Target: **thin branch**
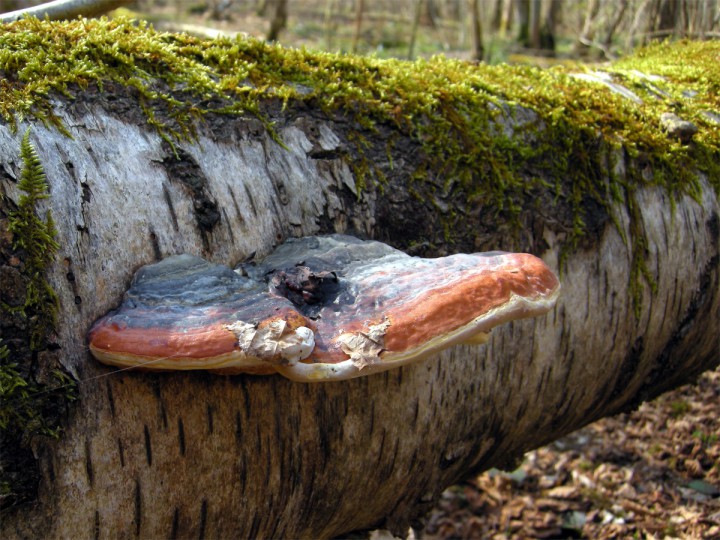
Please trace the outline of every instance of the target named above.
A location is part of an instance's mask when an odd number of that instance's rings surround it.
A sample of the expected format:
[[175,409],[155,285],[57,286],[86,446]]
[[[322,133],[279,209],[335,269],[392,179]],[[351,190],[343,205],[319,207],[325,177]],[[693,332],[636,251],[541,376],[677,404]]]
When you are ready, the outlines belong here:
[[52,20],[73,19],[79,16],[89,17],[103,14],[129,3],[133,0],[56,0],[51,2],[2,14],[0,14],[0,22],[4,23],[15,21],[28,16],[33,16],[41,19],[48,18]]
[[582,36],[577,39],[581,44],[589,48],[596,48],[603,53],[607,60],[613,61],[618,59],[618,56],[611,51],[609,47],[595,41],[589,40]]

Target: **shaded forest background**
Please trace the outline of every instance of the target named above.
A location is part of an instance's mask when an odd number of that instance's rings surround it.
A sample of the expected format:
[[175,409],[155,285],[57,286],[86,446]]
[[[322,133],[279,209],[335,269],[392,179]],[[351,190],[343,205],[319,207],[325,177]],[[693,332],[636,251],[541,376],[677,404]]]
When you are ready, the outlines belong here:
[[[412,58],[437,54],[493,63],[506,62],[544,64],[572,59],[595,60],[614,59],[651,40],[688,38],[704,40],[720,38],[720,0],[135,0],[119,11],[149,20],[162,29],[184,31],[212,37],[220,33],[233,34],[238,32],[292,46],[303,46],[314,49],[376,55],[382,57]],[[41,3],[42,0],[0,0],[0,9],[4,12]]]

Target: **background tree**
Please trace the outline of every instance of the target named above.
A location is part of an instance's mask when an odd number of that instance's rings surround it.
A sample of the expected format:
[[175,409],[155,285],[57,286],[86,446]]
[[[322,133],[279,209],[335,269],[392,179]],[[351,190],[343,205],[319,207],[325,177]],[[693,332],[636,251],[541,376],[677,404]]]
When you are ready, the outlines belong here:
[[364,14],[365,14],[365,0],[355,0],[355,14],[353,35],[351,49],[352,52],[357,52],[359,45],[361,37]]
[[[217,31],[200,31],[197,25],[209,25],[213,19],[224,19],[218,30],[233,33],[240,31],[260,37],[278,39],[279,31],[283,30],[282,41],[288,44],[402,57],[440,53],[471,59],[478,58],[477,20],[480,24],[485,59],[490,62],[522,58],[518,46],[537,55],[566,57],[591,55],[614,58],[649,40],[684,37],[712,40],[720,35],[720,0],[584,0],[573,2],[558,0],[505,0],[479,1],[476,11],[473,0],[388,0],[309,0],[298,4],[292,13],[287,13],[287,2],[214,0],[199,4],[186,0],[139,0],[132,6],[143,17],[165,28],[172,22],[186,24],[183,28],[192,29],[187,23],[195,24],[199,35],[216,35]],[[513,41],[506,36],[511,28],[516,37]]]
[[287,27],[287,0],[273,0],[273,7],[274,7],[269,29],[266,38],[269,41],[277,41],[281,31]]
[[484,54],[482,23],[480,11],[480,0],[469,0],[470,23],[471,27],[470,33],[471,37],[471,50],[470,55],[471,59],[482,62]]

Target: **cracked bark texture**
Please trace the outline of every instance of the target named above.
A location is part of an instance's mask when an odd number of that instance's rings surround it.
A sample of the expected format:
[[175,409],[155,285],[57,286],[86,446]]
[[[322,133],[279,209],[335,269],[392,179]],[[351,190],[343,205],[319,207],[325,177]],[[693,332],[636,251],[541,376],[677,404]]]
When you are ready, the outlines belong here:
[[[443,207],[409,196],[406,180],[418,154],[410,141],[399,141],[391,172],[380,140],[375,163],[392,173],[386,191],[356,189],[343,119],[328,119],[310,110],[290,110],[275,116],[281,147],[255,118],[217,117],[200,126],[197,141],[169,146],[135,114],[123,114],[96,101],[55,104],[73,139],[37,123],[31,135],[47,174],[50,196],[46,203],[57,223],[60,252],[48,276],[61,301],[57,341],[62,362],[79,380],[80,401],[72,408],[61,439],[37,447],[42,477],[37,503],[16,508],[2,516],[1,537],[154,538],[288,537],[327,538],[360,529],[383,526],[400,532],[430,508],[444,488],[468,475],[495,466],[511,466],[521,454],[606,415],[628,409],[715,366],[719,356],[720,298],[718,197],[704,178],[699,198],[679,197],[674,206],[661,188],[640,188],[636,195],[648,244],[647,263],[658,285],[655,293],[645,286],[640,317],[636,318],[628,291],[633,253],[607,216],[599,215],[593,237],[571,253],[560,275],[564,290],[555,309],[545,317],[517,322],[495,329],[486,346],[457,346],[419,364],[368,377],[337,383],[297,384],[278,376],[220,376],[201,373],[119,372],[96,363],[88,354],[85,335],[92,322],[118,305],[137,267],[181,251],[229,264],[264,255],[287,237],[335,232],[375,238],[420,252],[509,248],[510,243],[501,230],[487,230],[484,215],[471,217],[454,246],[442,245],[442,234],[433,224]],[[519,247],[535,252],[558,272],[564,233],[555,220],[527,212],[523,217],[528,227]],[[6,172],[0,179],[1,205],[17,199],[19,133],[0,125],[0,151]],[[624,206],[616,207],[617,221],[629,238],[629,216]],[[463,201],[448,199],[444,205],[461,205]]]

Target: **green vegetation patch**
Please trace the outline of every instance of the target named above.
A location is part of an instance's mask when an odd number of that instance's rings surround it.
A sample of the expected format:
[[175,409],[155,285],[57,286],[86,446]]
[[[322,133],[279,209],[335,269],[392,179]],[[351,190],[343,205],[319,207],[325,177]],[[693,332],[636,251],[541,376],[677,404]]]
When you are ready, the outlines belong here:
[[38,350],[49,330],[55,328],[58,301],[56,293],[45,279],[45,272],[53,261],[59,245],[55,240],[56,228],[49,209],[43,218],[38,215],[37,208],[39,202],[48,197],[45,175],[38,156],[30,141],[28,129],[23,138],[21,144],[21,159],[24,165],[18,187],[22,193],[19,199],[17,210],[10,214],[8,229],[13,234],[15,248],[22,250],[24,257],[24,272],[27,277],[25,304],[16,308],[2,306],[7,309],[16,309],[26,316],[28,311],[35,312],[30,329],[30,349]]
[[[663,185],[672,196],[698,193],[698,171],[704,172],[715,189],[720,191],[720,141],[719,42],[657,44],[602,70],[641,98],[639,103],[620,95],[601,84],[578,79],[576,75],[594,70],[580,65],[540,69],[524,66],[487,66],[439,57],[411,62],[292,49],[247,38],[204,40],[185,35],[157,32],[149,25],[124,19],[79,20],[61,23],[28,19],[4,26],[0,39],[0,114],[11,126],[24,117],[36,117],[62,128],[48,99],[54,92],[73,98],[94,85],[101,90],[112,82],[135,91],[148,120],[167,140],[194,137],[194,121],[209,113],[263,115],[267,104],[280,103],[289,108],[306,101],[330,114],[341,114],[355,120],[357,155],[352,156],[361,189],[373,170],[363,153],[374,133],[388,129],[417,142],[423,150],[422,161],[409,181],[418,183],[409,189],[422,199],[424,179],[441,180],[451,200],[453,193],[519,231],[521,215],[541,198],[572,210],[567,242],[570,249],[588,234],[588,206],[602,207],[611,216],[614,203],[628,204],[635,263],[633,283],[652,279],[645,263],[645,247],[633,194],[640,185]],[[699,131],[689,145],[671,137],[661,127],[660,116],[669,111],[696,124]],[[440,216],[448,244],[453,242],[454,221],[462,220],[451,212]],[[627,174],[614,176],[618,158],[628,162]],[[375,180],[381,182],[389,173],[376,171]],[[664,79],[648,78],[640,72],[661,75]],[[518,121],[531,110],[532,121]]]
[[0,451],[0,509],[33,497],[38,474],[30,443],[36,437],[58,437],[60,433],[60,419],[68,402],[76,400],[76,387],[74,382],[62,369],[54,353],[50,351],[48,338],[55,328],[58,305],[57,296],[45,277],[47,269],[53,261],[59,246],[55,240],[55,227],[49,211],[42,218],[38,213],[38,203],[48,197],[44,172],[39,159],[30,141],[28,129],[22,140],[20,151],[23,168],[18,186],[21,193],[16,210],[9,213],[7,221],[13,240],[13,254],[0,253],[2,260],[16,259],[1,269],[17,277],[16,306],[0,301],[3,325],[10,319],[19,320],[20,333],[10,332],[6,343],[0,338],[0,438],[3,442]]
[[[191,119],[211,111],[259,113],[259,104],[266,99],[317,101],[327,110],[341,110],[352,113],[362,126],[371,127],[377,122],[390,123],[425,142],[429,154],[462,152],[476,166],[472,158],[509,154],[496,133],[488,132],[487,124],[498,112],[487,104],[518,106],[536,111],[553,135],[564,135],[563,140],[552,139],[566,148],[584,135],[600,133],[623,144],[631,152],[649,151],[669,168],[696,156],[696,145],[687,148],[667,137],[659,127],[659,114],[672,110],[702,126],[696,141],[716,152],[720,145],[720,127],[702,113],[709,110],[720,114],[719,69],[720,42],[681,43],[650,46],[611,69],[645,100],[640,106],[602,87],[573,78],[572,73],[588,69],[563,67],[540,69],[523,66],[486,66],[438,57],[413,62],[289,49],[248,38],[203,40],[185,35],[158,32],[148,25],[127,20],[81,20],[61,23],[29,19],[6,25],[0,35],[0,113],[10,125],[29,115],[54,122],[52,107],[47,99],[53,91],[73,97],[92,83],[101,87],[111,81],[137,90],[152,124],[156,107],[161,103],[173,113],[181,132],[173,135],[188,135]],[[650,84],[632,74],[636,69],[667,77],[667,84]],[[505,165],[512,170],[531,148],[518,143],[513,162]],[[666,97],[652,90],[659,85],[668,91]],[[682,96],[683,90],[698,92],[692,99]],[[447,158],[459,161],[459,154]]]

